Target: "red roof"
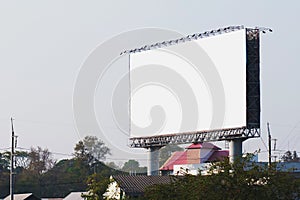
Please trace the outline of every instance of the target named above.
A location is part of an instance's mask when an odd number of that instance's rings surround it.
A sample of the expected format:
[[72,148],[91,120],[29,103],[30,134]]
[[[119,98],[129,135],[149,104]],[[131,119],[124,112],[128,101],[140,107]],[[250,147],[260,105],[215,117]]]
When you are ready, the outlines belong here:
[[192,144],[189,146],[185,148],[188,149],[212,149],[218,150],[222,149],[217,146],[211,143],[207,142],[204,143],[200,143]]
[[187,152],[185,151],[181,152],[174,152],[171,156],[164,164],[160,169],[161,170],[173,170],[173,166],[176,165],[188,164],[187,163]]
[[191,146],[186,147],[186,149],[201,149],[202,148],[202,144],[198,143],[194,144],[189,145]]
[[229,151],[227,150],[222,150],[217,146],[211,143],[206,142],[208,143],[201,143],[193,144],[185,148],[188,150],[179,152],[174,152],[170,157],[163,165],[160,169],[161,170],[168,170],[172,171],[174,165],[179,165],[188,164],[187,157],[187,151],[190,149],[211,149],[213,152],[205,162],[210,162],[214,161],[221,160],[225,157],[228,157],[229,153]]
[[215,151],[207,160],[208,162],[219,161],[224,159],[224,158],[229,156],[229,151],[227,150],[218,150],[220,151]]

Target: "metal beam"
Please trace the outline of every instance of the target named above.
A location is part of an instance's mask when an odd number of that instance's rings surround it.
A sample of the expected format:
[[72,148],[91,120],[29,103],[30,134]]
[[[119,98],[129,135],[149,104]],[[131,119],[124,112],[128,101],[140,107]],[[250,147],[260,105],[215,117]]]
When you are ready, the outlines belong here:
[[168,144],[177,144],[196,143],[216,141],[220,141],[236,139],[245,139],[249,138],[260,137],[260,129],[256,128],[238,127],[239,128],[221,129],[205,131],[201,131],[189,132],[173,134],[160,135],[147,137],[138,137],[130,138],[131,144],[129,145],[133,148],[141,148],[160,147],[164,146]]
[[[145,45],[145,46],[129,50],[126,50],[120,53],[120,55],[127,54],[135,53],[160,48],[167,47],[169,46],[187,42],[192,40],[196,40],[222,34],[236,31],[244,29],[246,29],[245,28],[242,24],[238,26],[230,26],[222,28],[207,31],[200,33],[191,34],[181,38],[159,42],[149,45]],[[254,28],[246,28],[248,31],[252,30],[259,33],[260,32],[264,33],[268,32],[272,32],[272,29],[264,27],[256,27]]]

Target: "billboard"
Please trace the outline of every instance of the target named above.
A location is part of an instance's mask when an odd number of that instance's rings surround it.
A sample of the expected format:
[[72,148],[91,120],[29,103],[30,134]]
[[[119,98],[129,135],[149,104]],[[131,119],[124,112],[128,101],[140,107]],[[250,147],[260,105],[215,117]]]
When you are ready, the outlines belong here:
[[[246,35],[247,29],[241,29],[241,30],[220,34],[210,37],[182,42],[174,40],[174,44],[164,46],[163,43],[158,48],[140,51],[130,54],[129,65],[130,79],[130,99],[129,103],[130,127],[130,137],[141,137],[179,133],[207,130],[247,127],[254,120],[259,121],[259,99],[259,90],[253,93],[250,100],[248,96],[250,89],[252,90],[253,82],[248,83],[249,76],[247,68],[254,66],[248,60],[248,44]],[[254,97],[258,103],[254,107],[258,110],[252,109],[252,114],[248,109]],[[258,89],[259,87],[259,58],[258,61],[258,75]]]

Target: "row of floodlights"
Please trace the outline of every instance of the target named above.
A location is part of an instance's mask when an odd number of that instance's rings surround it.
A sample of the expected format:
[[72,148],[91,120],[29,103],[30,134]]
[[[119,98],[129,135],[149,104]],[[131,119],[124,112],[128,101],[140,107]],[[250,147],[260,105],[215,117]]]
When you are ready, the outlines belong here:
[[[131,50],[127,50],[122,52],[121,55],[126,54],[135,53],[149,50],[157,48],[165,47],[176,44],[183,43],[188,41],[195,40],[208,37],[231,32],[244,29],[244,26],[242,25],[240,26],[231,26],[223,28],[215,29],[217,30],[206,31],[202,33],[197,33],[183,37],[178,39],[160,42],[150,45],[146,45],[140,48],[133,49]],[[272,32],[272,29],[263,27],[257,27],[253,28],[250,29],[254,30],[258,30],[260,32],[266,33],[267,32]]]

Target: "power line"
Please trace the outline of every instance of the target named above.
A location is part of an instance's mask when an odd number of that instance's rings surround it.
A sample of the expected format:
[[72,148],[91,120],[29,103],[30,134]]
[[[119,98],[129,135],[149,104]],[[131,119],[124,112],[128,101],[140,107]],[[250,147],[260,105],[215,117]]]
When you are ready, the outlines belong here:
[[[58,152],[49,151],[49,153],[56,155],[63,155],[68,156],[72,156],[74,155],[70,154]],[[15,148],[17,149],[26,150],[27,151],[31,151],[31,149],[20,147]]]
[[268,148],[262,137],[260,137],[261,140],[263,144],[266,149],[267,151],[268,149]]
[[[282,144],[283,144],[287,143],[285,142],[288,141],[289,138],[293,132],[297,127],[300,123],[300,121],[296,123],[293,127],[288,134],[287,138],[286,136],[284,142]],[[282,147],[283,145],[280,146]]]
[[5,148],[0,148],[0,150],[4,151],[7,150],[11,149],[11,147],[7,147]]
[[74,124],[73,123],[59,122],[53,122],[53,121],[51,122],[47,121],[31,120],[17,119],[17,121],[22,122],[30,123],[35,124],[40,124],[51,125],[56,124],[54,125],[67,126],[74,126]]

